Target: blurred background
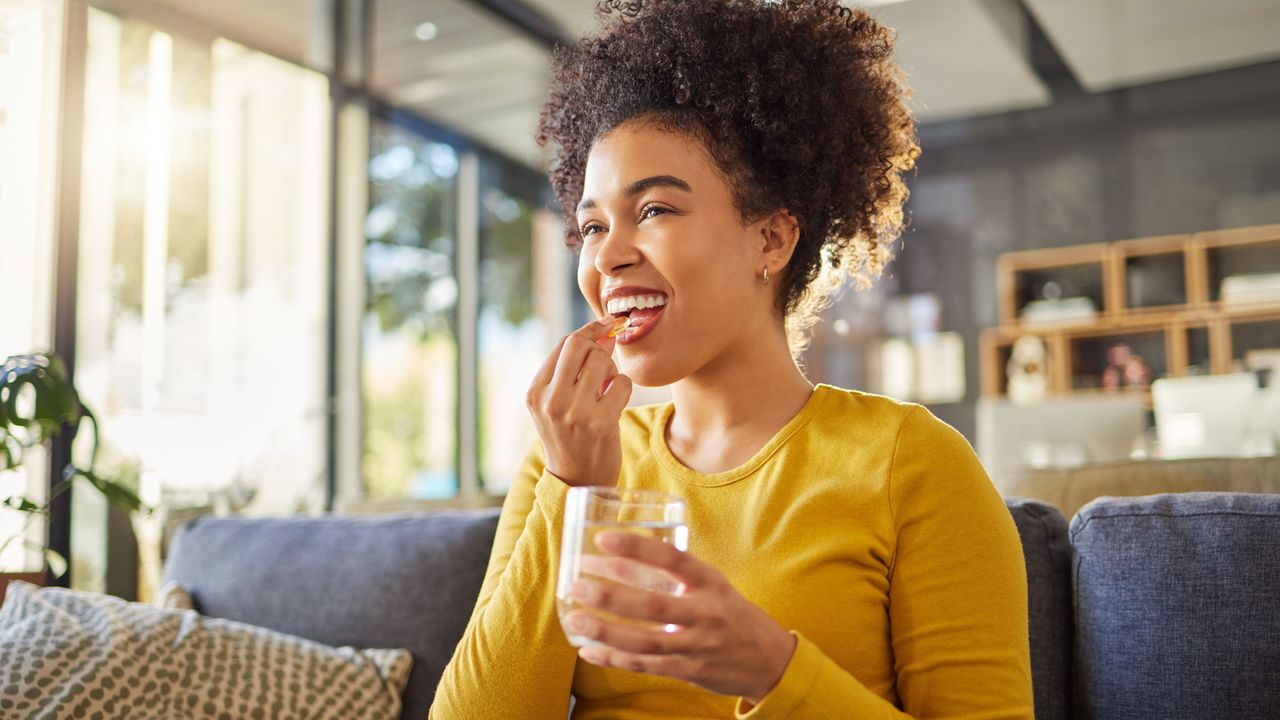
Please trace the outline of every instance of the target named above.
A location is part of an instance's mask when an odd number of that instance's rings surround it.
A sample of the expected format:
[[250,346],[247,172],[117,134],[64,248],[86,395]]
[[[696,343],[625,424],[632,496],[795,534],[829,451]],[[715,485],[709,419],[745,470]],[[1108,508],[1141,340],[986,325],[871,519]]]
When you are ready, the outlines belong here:
[[[274,515],[498,505],[536,435],[524,407],[524,389],[554,340],[587,319],[532,131],[546,90],[550,50],[594,27],[593,0],[0,0],[0,356],[57,350],[101,425],[100,472],[132,485],[156,514],[123,518],[94,493],[77,492],[29,533],[69,557],[71,586],[145,598],[153,590],[169,534],[186,518],[208,513]],[[1267,0],[903,0],[863,4],[898,31],[897,57],[911,80],[923,154],[911,182],[910,226],[885,277],[870,291],[846,291],[820,322],[805,362],[810,379],[920,402],[970,438],[1002,491],[1025,469],[1059,470],[1121,459],[1274,456],[1280,405],[1272,396],[1269,369],[1280,360],[1280,4]],[[0,473],[0,496],[47,493],[61,465],[36,451],[19,470]],[[40,553],[16,543],[4,549],[0,567],[40,567]],[[0,536],[20,526],[17,515],[0,511]],[[637,393],[636,404],[664,399],[662,388]]]

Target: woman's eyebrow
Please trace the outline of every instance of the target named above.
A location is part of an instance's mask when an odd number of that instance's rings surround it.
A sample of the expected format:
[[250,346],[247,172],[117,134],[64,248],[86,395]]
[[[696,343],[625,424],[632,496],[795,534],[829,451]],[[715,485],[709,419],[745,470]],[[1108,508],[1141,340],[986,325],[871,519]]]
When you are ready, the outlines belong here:
[[[624,196],[631,197],[653,187],[671,187],[686,192],[692,192],[691,186],[685,181],[677,177],[669,175],[658,175],[634,181],[624,189]],[[592,199],[588,198],[581,201],[576,209],[580,212],[595,207],[597,203]]]

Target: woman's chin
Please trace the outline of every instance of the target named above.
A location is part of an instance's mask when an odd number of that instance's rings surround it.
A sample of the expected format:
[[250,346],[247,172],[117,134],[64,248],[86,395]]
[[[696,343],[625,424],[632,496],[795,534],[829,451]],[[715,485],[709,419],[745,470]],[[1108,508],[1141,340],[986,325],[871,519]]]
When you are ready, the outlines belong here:
[[622,357],[615,360],[620,372],[628,377],[634,385],[646,387],[663,387],[677,382],[686,375],[681,369],[675,368],[654,358],[644,357],[637,357],[627,358],[624,350]]

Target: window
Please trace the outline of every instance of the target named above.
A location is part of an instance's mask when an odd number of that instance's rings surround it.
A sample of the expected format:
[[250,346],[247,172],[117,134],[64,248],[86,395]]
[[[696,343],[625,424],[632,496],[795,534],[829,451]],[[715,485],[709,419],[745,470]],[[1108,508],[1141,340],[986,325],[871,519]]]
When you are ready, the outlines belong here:
[[[57,5],[41,0],[13,0],[0,5],[0,159],[0,290],[0,364],[7,356],[47,349],[51,340],[51,281],[53,274],[53,165],[59,114],[57,104],[58,68],[47,60],[57,55],[48,51],[55,46],[62,17]],[[46,459],[39,447],[27,452],[24,468],[16,471],[0,471],[0,498],[21,494],[43,499],[47,482]],[[30,546],[17,539],[0,550],[0,570],[29,571],[40,569],[42,560],[37,549],[44,530],[39,522],[29,523],[25,537]],[[0,543],[20,533],[28,516],[0,509]]]
[[[539,246],[534,224],[540,212],[539,195],[546,181],[534,173],[491,157],[480,167],[480,213],[478,345],[478,467],[482,488],[491,493],[503,493],[509,487],[537,434],[524,402],[529,383],[551,349],[551,326],[557,324],[546,306],[559,298],[546,298],[548,292],[564,291],[564,284],[546,285],[549,273],[540,271],[543,258],[534,250]],[[553,248],[567,263],[569,252],[562,246]]]
[[[143,598],[159,576],[161,541],[180,517],[216,509],[253,514],[289,514],[322,508],[325,490],[326,292],[328,233],[329,101],[326,77],[223,40],[194,41],[91,9],[88,27],[77,330],[77,384],[101,421],[103,471],[119,478],[135,478],[144,501],[161,510],[155,517],[137,520]],[[101,519],[76,511],[73,532],[92,536],[85,546],[102,546]]]
[[[99,473],[135,484],[156,515],[125,519],[93,492],[76,492],[72,514],[72,586],[147,599],[159,578],[163,548],[182,521],[211,511],[283,515],[322,510],[327,499],[327,413],[339,411],[337,478],[344,498],[357,488],[370,501],[433,500],[466,505],[498,503],[537,436],[523,400],[530,379],[579,307],[559,218],[545,209],[546,179],[519,150],[496,141],[493,129],[459,128],[488,142],[481,148],[418,117],[434,116],[442,98],[420,92],[412,98],[352,75],[345,93],[329,93],[332,19],[323,2],[263,16],[249,3],[235,0],[217,17],[167,1],[128,5],[127,18],[90,6],[40,0],[7,0],[0,8],[0,266],[0,357],[52,346],[55,217],[75,218],[76,248],[74,307],[76,385],[101,422]],[[80,146],[65,148],[80,169],[78,207],[59,207],[54,183],[63,95],[84,106]],[[454,9],[515,55],[504,60],[520,72],[512,82],[534,95],[544,49],[463,4]],[[0,473],[0,493],[41,497],[50,475],[42,453],[34,451],[24,472]],[[332,195],[339,197],[338,265],[339,307],[329,307]],[[425,44],[421,31],[418,19],[403,81],[414,85],[417,52],[447,52],[448,43]],[[39,554],[16,546],[0,551],[0,568],[40,567]],[[363,171],[330,176],[336,137],[343,161],[368,169],[367,207]],[[344,97],[342,132],[338,139],[330,128],[334,96]],[[61,70],[65,57],[84,61],[84,86]],[[328,358],[331,331],[351,354]],[[381,28],[400,34],[396,18],[375,14]],[[130,528],[138,538],[138,566],[119,561],[132,556]],[[63,23],[68,8],[87,15],[87,23]],[[327,400],[331,368],[340,384],[332,406]],[[0,532],[24,519],[0,513]],[[471,70],[458,68],[456,82],[469,88]],[[38,542],[44,529],[32,526],[28,538]],[[218,37],[224,31],[252,48]]]
[[456,218],[459,153],[454,147],[387,120],[374,121],[371,133],[369,211],[366,221],[365,267],[367,290],[362,343],[364,418],[363,477],[367,496],[374,499],[398,498],[439,499],[457,495],[458,359],[456,251]]

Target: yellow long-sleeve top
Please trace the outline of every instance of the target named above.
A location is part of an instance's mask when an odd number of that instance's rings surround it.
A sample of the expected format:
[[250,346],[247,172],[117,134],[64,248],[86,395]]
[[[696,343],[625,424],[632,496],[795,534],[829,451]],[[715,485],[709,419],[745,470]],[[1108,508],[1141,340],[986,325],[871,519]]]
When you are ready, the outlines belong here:
[[690,553],[723,572],[737,590],[797,636],[797,647],[782,678],[758,706],[665,677],[596,666],[579,660],[558,623],[555,594],[564,502],[569,486],[545,470],[540,444],[533,449],[504,504],[488,569],[472,618],[440,682],[429,718],[441,720],[565,719],[573,691],[575,719],[650,720],[673,718],[838,719],[874,720],[879,718],[1028,719],[1033,717],[1025,566],[1019,537],[1009,512],[964,437],[922,407],[871,394],[818,384],[803,409],[743,466],[711,475],[683,467],[666,446],[665,429],[674,407],[669,403],[627,409],[621,420],[623,463],[618,486],[656,489],[687,498]]

